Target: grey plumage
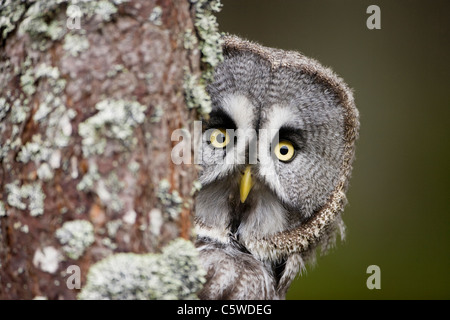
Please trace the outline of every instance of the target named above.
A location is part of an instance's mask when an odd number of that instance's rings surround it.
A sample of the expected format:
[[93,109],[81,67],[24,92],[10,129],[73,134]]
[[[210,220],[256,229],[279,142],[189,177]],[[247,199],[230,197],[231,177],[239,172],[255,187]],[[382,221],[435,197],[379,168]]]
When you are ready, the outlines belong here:
[[[207,128],[234,129],[237,143],[231,148],[213,148],[208,142],[208,133],[204,136],[203,157],[204,164],[199,179],[203,186],[196,200],[196,218],[197,244],[202,262],[207,271],[207,282],[199,297],[205,299],[282,299],[298,271],[313,258],[315,249],[319,246],[325,247],[333,243],[336,231],[340,229],[342,237],[344,228],[340,215],[346,202],[345,196],[354,156],[354,145],[359,128],[358,113],[354,105],[352,94],[344,82],[329,69],[298,53],[264,47],[233,36],[225,37],[224,52],[225,61],[215,70],[214,82],[208,87],[213,107]],[[288,142],[295,150],[294,156],[286,162],[273,157],[274,146],[269,143],[275,139]],[[244,203],[240,202],[239,185],[244,171],[252,157],[258,161],[251,165],[252,187]],[[259,142],[257,151],[249,151],[249,143],[253,138]],[[251,136],[245,144],[245,132],[252,128],[257,135]],[[246,163],[232,162],[241,156]]]

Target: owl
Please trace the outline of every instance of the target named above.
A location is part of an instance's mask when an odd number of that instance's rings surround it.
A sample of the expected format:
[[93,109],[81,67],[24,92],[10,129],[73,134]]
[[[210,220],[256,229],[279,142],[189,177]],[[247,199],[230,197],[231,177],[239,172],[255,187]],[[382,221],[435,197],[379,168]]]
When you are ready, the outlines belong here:
[[233,36],[225,36],[223,47],[224,61],[215,69],[213,82],[207,87],[213,104],[210,117],[203,127],[202,154],[202,167],[198,177],[202,187],[196,199],[195,212],[196,245],[202,265],[206,271],[206,283],[198,296],[202,299],[284,299],[290,284],[307,263],[313,263],[317,249],[324,251],[334,244],[337,234],[344,236],[345,229],[341,216],[344,207],[359,126],[359,117],[351,91],[340,77],[314,60],[295,52],[270,48]]

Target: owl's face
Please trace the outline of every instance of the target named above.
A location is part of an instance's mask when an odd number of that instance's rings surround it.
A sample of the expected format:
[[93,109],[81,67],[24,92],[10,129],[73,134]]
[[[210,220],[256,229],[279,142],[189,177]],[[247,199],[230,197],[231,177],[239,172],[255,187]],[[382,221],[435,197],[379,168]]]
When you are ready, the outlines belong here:
[[256,53],[248,51],[230,50],[225,52],[225,61],[215,70],[215,81],[208,87],[213,106],[209,120],[204,127],[202,154],[204,166],[199,178],[203,186],[197,197],[196,208],[196,222],[207,227],[202,234],[226,242],[227,235],[232,234],[243,243],[295,228],[299,226],[324,207],[329,200],[339,181],[343,164],[345,147],[345,114],[337,93],[320,78],[287,65],[274,68],[273,62]]
[[215,71],[214,82],[208,87],[213,107],[208,122],[204,124],[202,152],[202,170],[199,177],[202,187],[196,199],[196,229],[198,239],[212,240],[215,244],[238,245],[258,259],[273,266],[299,253],[304,260],[318,245],[325,246],[333,242],[334,233],[338,228],[343,236],[344,227],[340,215],[346,202],[345,196],[352,167],[355,143],[359,128],[358,112],[355,107],[352,94],[342,79],[316,61],[298,53],[264,47],[232,36],[225,38],[224,61]]

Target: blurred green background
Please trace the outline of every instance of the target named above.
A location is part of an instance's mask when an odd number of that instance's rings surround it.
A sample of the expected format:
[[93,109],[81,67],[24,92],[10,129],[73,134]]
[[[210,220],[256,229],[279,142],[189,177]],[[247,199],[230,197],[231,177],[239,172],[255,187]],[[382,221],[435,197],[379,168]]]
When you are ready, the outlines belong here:
[[[354,89],[356,102],[361,116],[361,128],[352,178],[348,195],[349,204],[343,214],[347,229],[346,241],[338,243],[333,251],[317,259],[317,264],[296,280],[288,293],[287,299],[450,299],[450,143],[450,1],[416,1],[310,0],[306,1],[268,0],[222,0],[223,8],[218,18],[221,31],[239,35],[267,46],[296,50],[316,59],[335,70]],[[366,26],[367,6],[377,4],[381,10],[381,30],[369,30]],[[381,268],[381,290],[366,288],[367,267],[374,264]]]

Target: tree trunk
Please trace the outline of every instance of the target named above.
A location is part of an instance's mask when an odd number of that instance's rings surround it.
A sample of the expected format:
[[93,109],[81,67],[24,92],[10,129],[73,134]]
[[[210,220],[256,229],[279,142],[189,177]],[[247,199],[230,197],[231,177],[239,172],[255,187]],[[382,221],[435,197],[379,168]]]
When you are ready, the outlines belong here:
[[190,240],[196,168],[189,165],[175,165],[171,160],[171,152],[175,142],[171,141],[171,133],[178,128],[190,128],[201,112],[207,113],[208,100],[201,106],[191,86],[197,86],[202,93],[202,79],[208,63],[201,51],[204,42],[198,22],[202,14],[208,15],[215,9],[205,8],[204,1],[170,0],[128,1],[123,0],[83,1],[3,1],[0,22],[1,42],[0,71],[0,299],[30,299],[40,297],[51,299],[75,299],[80,291],[76,276],[81,276],[81,289],[85,286],[89,269],[95,263],[117,252],[158,253],[172,240],[180,237]]

